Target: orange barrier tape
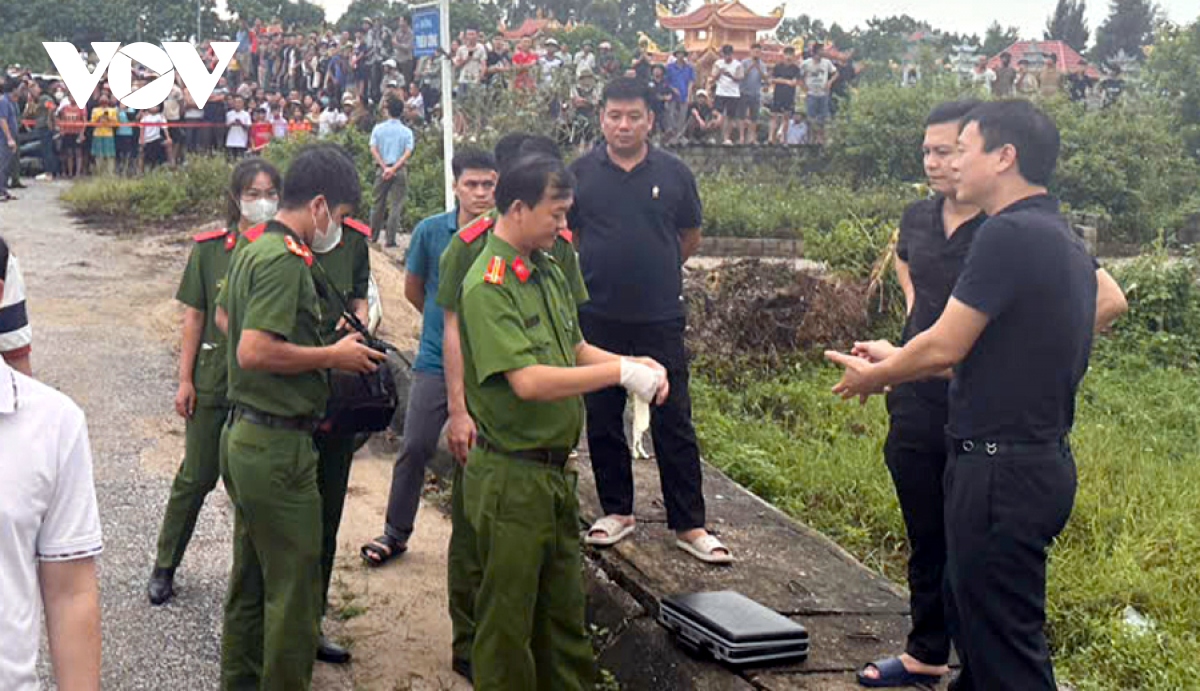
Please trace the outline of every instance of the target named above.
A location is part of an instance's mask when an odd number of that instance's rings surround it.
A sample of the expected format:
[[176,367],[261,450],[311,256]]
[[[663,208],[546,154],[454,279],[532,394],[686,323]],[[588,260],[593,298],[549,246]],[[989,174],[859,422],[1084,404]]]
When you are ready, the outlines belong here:
[[[232,126],[222,123],[178,121],[162,123],[150,123],[130,122],[126,123],[114,122],[66,121],[59,120],[56,124],[59,130],[65,127],[71,129],[89,127],[102,127],[106,128],[127,127],[135,128],[142,127],[181,128],[196,128],[227,127]],[[36,120],[21,120],[20,123],[30,128],[36,128]],[[289,130],[294,127],[289,123]],[[247,127],[245,124],[237,126]],[[263,124],[272,124],[267,121]],[[306,129],[298,127],[294,129]]]

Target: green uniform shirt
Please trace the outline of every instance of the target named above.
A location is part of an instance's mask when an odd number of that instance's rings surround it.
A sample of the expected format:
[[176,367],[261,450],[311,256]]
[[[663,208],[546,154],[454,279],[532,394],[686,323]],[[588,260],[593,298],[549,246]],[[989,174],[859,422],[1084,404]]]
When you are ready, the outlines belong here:
[[[453,237],[439,261],[439,284],[435,303],[445,311],[457,312],[462,287],[469,270],[483,251],[486,239],[491,236],[490,230],[467,241],[464,237],[479,220],[478,218]],[[578,255],[572,243],[560,235],[549,253],[561,268],[569,283],[569,290],[576,307],[587,302],[589,298],[579,267]],[[494,209],[483,216],[493,220],[497,214]]]
[[218,293],[224,285],[237,235],[237,230],[222,230],[197,235],[175,298],[185,305],[206,314],[200,347],[194,364],[193,383],[197,392],[197,400],[200,405],[225,405],[227,379],[226,336],[215,326],[215,316]]
[[276,334],[294,345],[311,347],[323,345],[319,330],[322,318],[310,268],[305,258],[295,252],[312,256],[306,245],[283,224],[271,220],[262,236],[238,249],[231,265],[223,301],[229,317],[229,339],[228,360],[230,401],[272,414],[287,417],[321,417],[324,413],[329,390],[325,371],[312,371],[294,375],[283,375],[262,371],[247,371],[239,366],[236,354],[242,333],[247,330],[258,330]]
[[370,275],[368,237],[347,226],[343,230],[342,241],[335,248],[324,254],[314,254],[315,262],[321,266],[313,269],[314,279],[318,281],[324,279],[342,299],[329,294],[321,302],[321,310],[324,318],[321,324],[320,332],[325,341],[332,343],[337,339],[336,326],[340,319],[344,308],[348,308],[353,299],[367,300]]
[[[483,437],[502,450],[569,449],[577,444],[583,424],[583,398],[578,396],[551,402],[524,401],[511,388],[504,373],[537,364],[564,367],[575,366],[575,348],[582,339],[571,289],[572,281],[582,282],[577,266],[567,269],[575,274],[573,280],[551,255],[537,250],[531,258],[520,259],[515,247],[489,233],[475,262],[468,269],[462,287],[460,323],[464,364],[465,396],[470,413]],[[514,262],[527,268],[529,273],[523,282]],[[501,264],[499,281],[485,280],[485,273],[495,278],[496,264]]]

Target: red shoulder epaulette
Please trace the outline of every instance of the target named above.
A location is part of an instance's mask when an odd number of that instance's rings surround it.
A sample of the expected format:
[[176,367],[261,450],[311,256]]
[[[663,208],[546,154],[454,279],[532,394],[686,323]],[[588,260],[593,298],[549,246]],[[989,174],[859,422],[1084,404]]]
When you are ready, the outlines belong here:
[[197,234],[193,238],[195,242],[200,243],[209,241],[223,237],[227,234],[227,229],[222,228],[215,230],[209,231]]
[[344,225],[359,232],[369,238],[372,236],[372,229],[367,224],[355,219],[348,217],[344,219]]
[[314,260],[312,253],[308,246],[298,241],[290,235],[284,235],[285,247],[292,253],[299,257],[305,262],[306,266],[311,268]]
[[494,219],[490,216],[483,216],[469,224],[459,232],[459,236],[466,244],[471,244],[494,225]]
[[566,241],[573,244],[573,233],[569,228],[558,231],[558,235]]
[[265,231],[266,225],[265,223],[250,227],[243,235],[248,242],[253,242],[260,238]]

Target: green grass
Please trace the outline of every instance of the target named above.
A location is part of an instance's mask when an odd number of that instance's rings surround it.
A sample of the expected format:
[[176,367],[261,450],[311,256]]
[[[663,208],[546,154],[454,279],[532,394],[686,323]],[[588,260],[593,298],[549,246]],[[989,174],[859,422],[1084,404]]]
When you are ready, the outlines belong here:
[[[1175,691],[1200,687],[1192,676],[1200,657],[1200,469],[1200,380],[1190,371],[1121,364],[1095,365],[1080,391],[1073,445],[1079,469],[1079,491],[1072,519],[1051,553],[1049,572],[1049,629],[1060,677],[1082,691],[1136,690]],[[832,368],[807,364],[767,376],[742,375],[721,385],[703,375],[708,369],[701,365],[694,386],[696,424],[706,458],[746,486],[795,517],[824,532],[867,564],[902,583],[906,551],[902,519],[881,450],[888,423],[882,402],[874,399],[865,408],[838,400],[828,391],[838,376]],[[1140,634],[1122,625],[1123,610],[1131,605],[1155,623],[1151,630]]]

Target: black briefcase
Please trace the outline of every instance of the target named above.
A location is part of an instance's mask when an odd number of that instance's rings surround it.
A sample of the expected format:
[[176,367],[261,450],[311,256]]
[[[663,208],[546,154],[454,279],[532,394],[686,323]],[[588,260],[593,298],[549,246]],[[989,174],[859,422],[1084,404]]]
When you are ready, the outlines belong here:
[[803,626],[736,592],[721,591],[677,595],[664,598],[660,603],[659,622],[672,633],[683,646],[695,653],[737,666],[767,664],[786,661],[797,662],[807,659],[809,648],[809,635]]

